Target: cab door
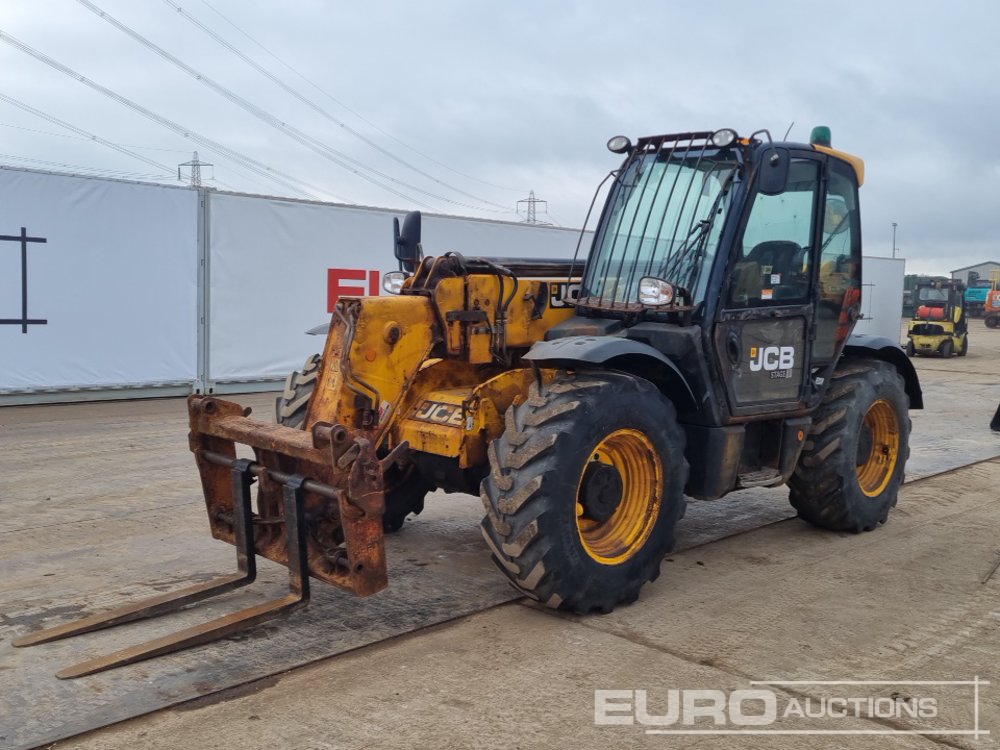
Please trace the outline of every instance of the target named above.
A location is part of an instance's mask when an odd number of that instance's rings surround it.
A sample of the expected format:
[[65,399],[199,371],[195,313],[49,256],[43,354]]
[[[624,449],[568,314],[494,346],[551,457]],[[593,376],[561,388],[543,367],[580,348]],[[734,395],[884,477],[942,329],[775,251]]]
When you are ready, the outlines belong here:
[[733,418],[802,409],[806,376],[809,372],[813,314],[813,262],[817,240],[817,222],[822,191],[822,161],[804,152],[791,152],[779,148],[782,158],[788,159],[787,179],[781,191],[766,193],[757,186],[751,194],[732,257],[715,326],[715,340],[718,362]]
[[828,163],[819,239],[816,299],[815,329],[811,349],[811,363],[816,373],[826,365],[832,365],[840,355],[849,332],[860,315],[861,301],[861,258],[862,254],[857,176],[853,169],[839,160],[830,159]]

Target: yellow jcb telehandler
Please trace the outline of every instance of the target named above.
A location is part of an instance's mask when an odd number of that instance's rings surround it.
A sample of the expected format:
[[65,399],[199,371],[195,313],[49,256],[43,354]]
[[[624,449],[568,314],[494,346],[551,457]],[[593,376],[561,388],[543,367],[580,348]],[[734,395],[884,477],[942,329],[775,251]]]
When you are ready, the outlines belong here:
[[[210,396],[190,396],[190,445],[200,472],[212,535],[238,547],[238,574],[23,638],[15,645],[26,645],[156,614],[252,581],[256,554],[289,566],[292,591],[287,597],[62,671],[60,677],[77,676],[211,640],[305,602],[311,577],[366,596],[388,585],[383,533],[399,528],[407,514],[419,512],[430,489],[478,494],[484,506],[483,538],[498,568],[518,590],[548,606],[586,614],[634,601],[670,549],[688,497],[714,500],[736,489],[787,484],[791,503],[803,519],[830,530],[862,532],[879,526],[895,504],[909,451],[910,409],[923,407],[916,371],[896,341],[851,334],[859,314],[862,253],[858,199],[864,162],[831,147],[828,129],[816,128],[809,143],[773,142],[766,130],[741,138],[731,129],[610,140],[608,146],[625,160],[605,178],[611,184],[586,262],[466,257],[455,253],[421,258],[418,214],[408,215],[394,245],[401,271],[386,278],[387,296],[342,299],[335,308],[323,352],[290,378],[277,403],[277,424],[252,419],[237,403]],[[254,460],[237,458],[236,444],[253,447]]]

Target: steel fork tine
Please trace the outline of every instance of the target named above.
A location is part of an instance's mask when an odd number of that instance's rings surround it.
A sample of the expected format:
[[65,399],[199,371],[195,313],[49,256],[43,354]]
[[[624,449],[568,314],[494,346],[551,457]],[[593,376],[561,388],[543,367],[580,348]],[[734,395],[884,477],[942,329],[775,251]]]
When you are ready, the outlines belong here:
[[70,679],[133,663],[223,638],[236,632],[287,613],[307,603],[310,595],[308,576],[305,531],[302,521],[304,476],[291,476],[283,487],[284,513],[288,551],[289,584],[291,593],[281,598],[267,602],[134,646],[123,649],[108,655],[79,663],[62,670],[55,675],[61,679]]
[[250,488],[252,477],[249,460],[242,459],[235,462],[232,470],[233,480],[233,512],[237,552],[237,565],[239,573],[221,577],[172,592],[136,601],[118,608],[31,633],[11,641],[14,647],[25,647],[62,639],[176,611],[192,603],[251,584],[256,579],[256,562],[253,550],[253,524]]

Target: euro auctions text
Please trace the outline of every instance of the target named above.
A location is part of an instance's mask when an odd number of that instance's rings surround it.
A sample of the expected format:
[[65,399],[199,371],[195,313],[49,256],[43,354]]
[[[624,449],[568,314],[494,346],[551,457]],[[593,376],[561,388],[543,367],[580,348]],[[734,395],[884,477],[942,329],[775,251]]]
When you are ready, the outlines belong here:
[[745,688],[732,689],[696,688],[664,688],[598,689],[594,691],[594,725],[605,727],[631,728],[649,735],[722,735],[745,734],[884,735],[888,734],[963,735],[978,739],[990,736],[978,721],[981,692],[990,683],[977,677],[971,680],[931,680],[885,681],[880,680],[750,681]]

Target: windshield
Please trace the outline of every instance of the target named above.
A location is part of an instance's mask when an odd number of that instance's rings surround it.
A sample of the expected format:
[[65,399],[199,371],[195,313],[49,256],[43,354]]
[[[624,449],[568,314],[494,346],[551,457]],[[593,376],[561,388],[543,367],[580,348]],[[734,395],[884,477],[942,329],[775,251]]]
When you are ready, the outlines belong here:
[[638,156],[629,163],[614,185],[591,252],[581,292],[581,303],[597,306],[637,303],[639,280],[647,275],[661,278],[688,292],[694,305],[702,300],[728,207],[727,192],[738,164],[732,156],[724,159],[699,147],[695,149],[663,150]]
[[924,302],[947,302],[948,298],[947,290],[928,287],[923,287],[918,290],[918,300]]

